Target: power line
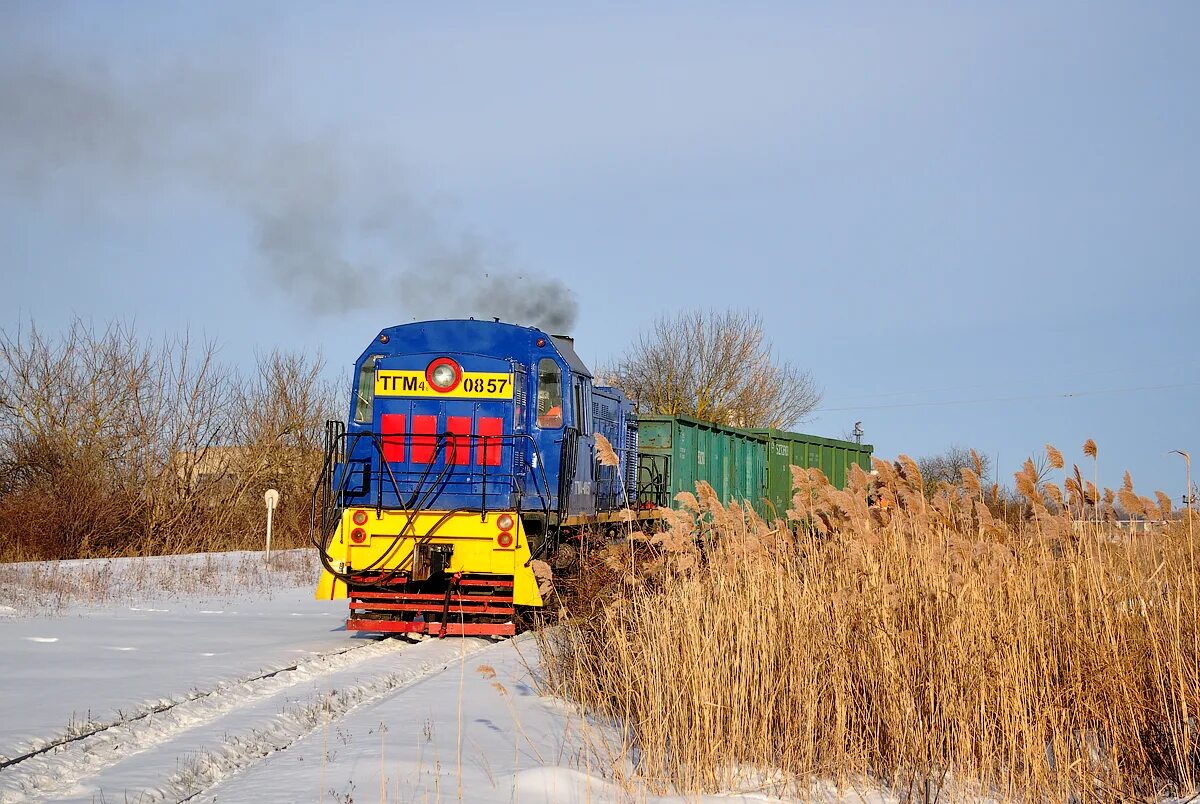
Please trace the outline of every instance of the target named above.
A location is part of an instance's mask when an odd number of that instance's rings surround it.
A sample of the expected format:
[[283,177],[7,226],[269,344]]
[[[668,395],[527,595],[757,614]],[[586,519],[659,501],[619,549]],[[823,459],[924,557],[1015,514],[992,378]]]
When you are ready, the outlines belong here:
[[[909,395],[967,391],[1000,387],[1011,387],[1015,383],[1000,381],[989,382],[902,391],[893,391],[836,395],[830,402],[843,403],[854,400],[881,399]],[[1022,384],[1040,383],[1065,380],[1071,382],[1086,378],[1115,373],[1131,373],[1131,370],[1123,367],[1115,367],[1084,372],[1077,372],[1071,377],[1056,376],[1041,379],[1025,378]],[[1171,368],[1180,372],[1180,367],[1172,362],[1164,362],[1155,364],[1139,366],[1139,370],[1144,372],[1153,368]],[[1182,368],[1185,375],[1200,370],[1200,366]]]
[[1200,385],[1200,380],[1185,383],[1150,386],[1142,386],[1029,395],[1002,397],[990,397],[970,399],[888,404],[882,405],[818,408],[814,409],[813,413],[874,410],[904,408],[946,406],[972,404],[1066,398],[1129,392],[1174,389]]

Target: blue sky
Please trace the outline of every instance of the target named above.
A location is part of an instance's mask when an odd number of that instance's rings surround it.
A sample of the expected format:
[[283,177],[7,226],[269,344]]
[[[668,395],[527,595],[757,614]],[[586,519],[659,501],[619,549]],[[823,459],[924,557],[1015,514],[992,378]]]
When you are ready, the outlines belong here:
[[380,327],[467,306],[486,307],[497,289],[538,284],[548,305],[569,288],[579,309],[573,329],[582,356],[596,365],[612,358],[657,315],[682,308],[735,306],[759,310],[779,356],[811,370],[825,394],[823,409],[800,429],[839,437],[860,420],[881,456],[933,454],[952,444],[977,447],[997,460],[1003,480],[1048,440],[1076,461],[1085,438],[1099,441],[1103,482],[1114,486],[1128,467],[1140,489],[1183,494],[1183,463],[1171,449],[1200,450],[1200,364],[1194,326],[1200,209],[1199,7],[1192,3],[919,4],[391,4],[214,3],[196,7],[111,3],[5,5],[0,44],[0,327],[30,319],[52,329],[77,314],[99,321],[132,317],[147,334],[189,329],[219,339],[225,359],[243,365],[272,347],[322,351],[339,373]]

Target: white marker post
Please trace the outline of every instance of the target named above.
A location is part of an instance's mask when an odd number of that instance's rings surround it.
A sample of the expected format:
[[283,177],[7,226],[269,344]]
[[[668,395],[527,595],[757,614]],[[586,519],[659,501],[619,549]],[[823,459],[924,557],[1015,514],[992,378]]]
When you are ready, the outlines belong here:
[[264,495],[264,500],[267,510],[266,549],[265,561],[269,562],[271,553],[272,534],[273,512],[278,503],[280,495],[276,489],[268,489]]

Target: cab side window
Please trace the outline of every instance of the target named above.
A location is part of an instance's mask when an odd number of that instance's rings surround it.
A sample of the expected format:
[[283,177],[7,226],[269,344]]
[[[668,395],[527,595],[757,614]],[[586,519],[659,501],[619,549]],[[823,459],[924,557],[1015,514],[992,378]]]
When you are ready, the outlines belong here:
[[537,425],[542,428],[553,429],[563,427],[563,400],[562,373],[560,367],[553,359],[544,358],[539,361],[538,368],[537,413]]
[[590,391],[582,378],[575,378],[573,383],[574,395],[574,424],[582,434],[589,435],[592,431],[590,404]]
[[375,371],[377,361],[383,357],[382,355],[371,355],[364,360],[359,372],[355,402],[354,422],[362,424],[371,422],[373,415],[373,406],[375,391]]

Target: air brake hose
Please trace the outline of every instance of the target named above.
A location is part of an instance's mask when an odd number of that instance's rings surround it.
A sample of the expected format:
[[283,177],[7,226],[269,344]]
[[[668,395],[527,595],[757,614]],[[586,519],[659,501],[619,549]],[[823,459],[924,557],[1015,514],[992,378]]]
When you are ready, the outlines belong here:
[[441,622],[441,627],[439,631],[439,639],[443,639],[446,634],[448,622],[450,604],[453,590],[457,588],[462,575],[461,571],[453,574],[446,590],[443,607]]
[[447,473],[452,462],[448,459],[444,467],[435,480],[429,491],[422,491],[432,466],[436,463],[445,441],[445,434],[441,434],[438,438],[434,451],[415,487],[413,494],[407,503],[401,501],[401,511],[407,514],[405,523],[392,545],[374,561],[359,571],[371,571],[388,560],[398,547],[400,540],[414,524],[415,520],[432,489],[436,488],[441,484]]
[[[409,503],[412,507],[408,512],[407,520],[391,546],[376,560],[361,571],[369,571],[386,562],[399,547],[401,540],[414,525],[416,517],[428,502],[433,501],[430,497],[440,487],[454,462],[457,446],[454,439],[448,438],[449,434],[444,433],[438,436],[439,440],[434,453],[415,489]],[[447,440],[451,445],[451,451],[442,470],[430,488],[422,493],[422,487],[428,476],[428,471],[437,460],[438,454]],[[442,517],[424,537],[412,536],[418,542],[427,541],[435,530],[448,519],[449,514],[456,513],[461,509],[455,509]],[[390,579],[395,577],[403,571],[404,564],[393,569],[380,571],[387,573]],[[377,584],[384,583],[381,579]]]
[[[402,508],[408,515],[404,526],[391,546],[377,559],[356,572],[370,571],[387,561],[400,545],[401,539],[414,525],[416,517],[424,505],[443,482],[452,464],[457,446],[456,440],[443,433],[438,436],[438,442],[432,455],[407,504],[401,501]],[[424,485],[432,467],[436,462],[440,453],[447,442],[451,444],[451,451],[446,463],[432,485],[426,489]],[[444,513],[423,537],[413,536],[417,543],[427,542],[450,517],[467,509],[456,508]],[[324,568],[335,577],[348,584],[354,578],[349,574],[333,569],[323,545],[319,549],[320,559]],[[358,583],[369,587],[382,588],[404,570],[403,566],[392,570],[382,570],[380,578],[372,582]],[[417,505],[411,507],[415,500]]]
[[[432,455],[416,485],[412,498],[406,503],[398,497],[402,511],[409,514],[405,527],[401,530],[401,535],[411,526],[415,518],[416,510],[408,511],[413,499],[420,495],[421,488],[428,477],[429,472],[436,460],[444,442],[439,440]],[[321,543],[317,544],[310,536],[310,542],[318,549],[321,562],[324,568],[338,579],[348,583],[351,576],[334,569],[329,561],[326,547],[334,534],[336,528],[329,533],[328,539],[322,534]],[[373,569],[381,562],[387,559],[398,543],[398,539],[396,543],[378,559],[370,564],[365,570]],[[446,471],[444,470],[435,483],[440,483]]]

